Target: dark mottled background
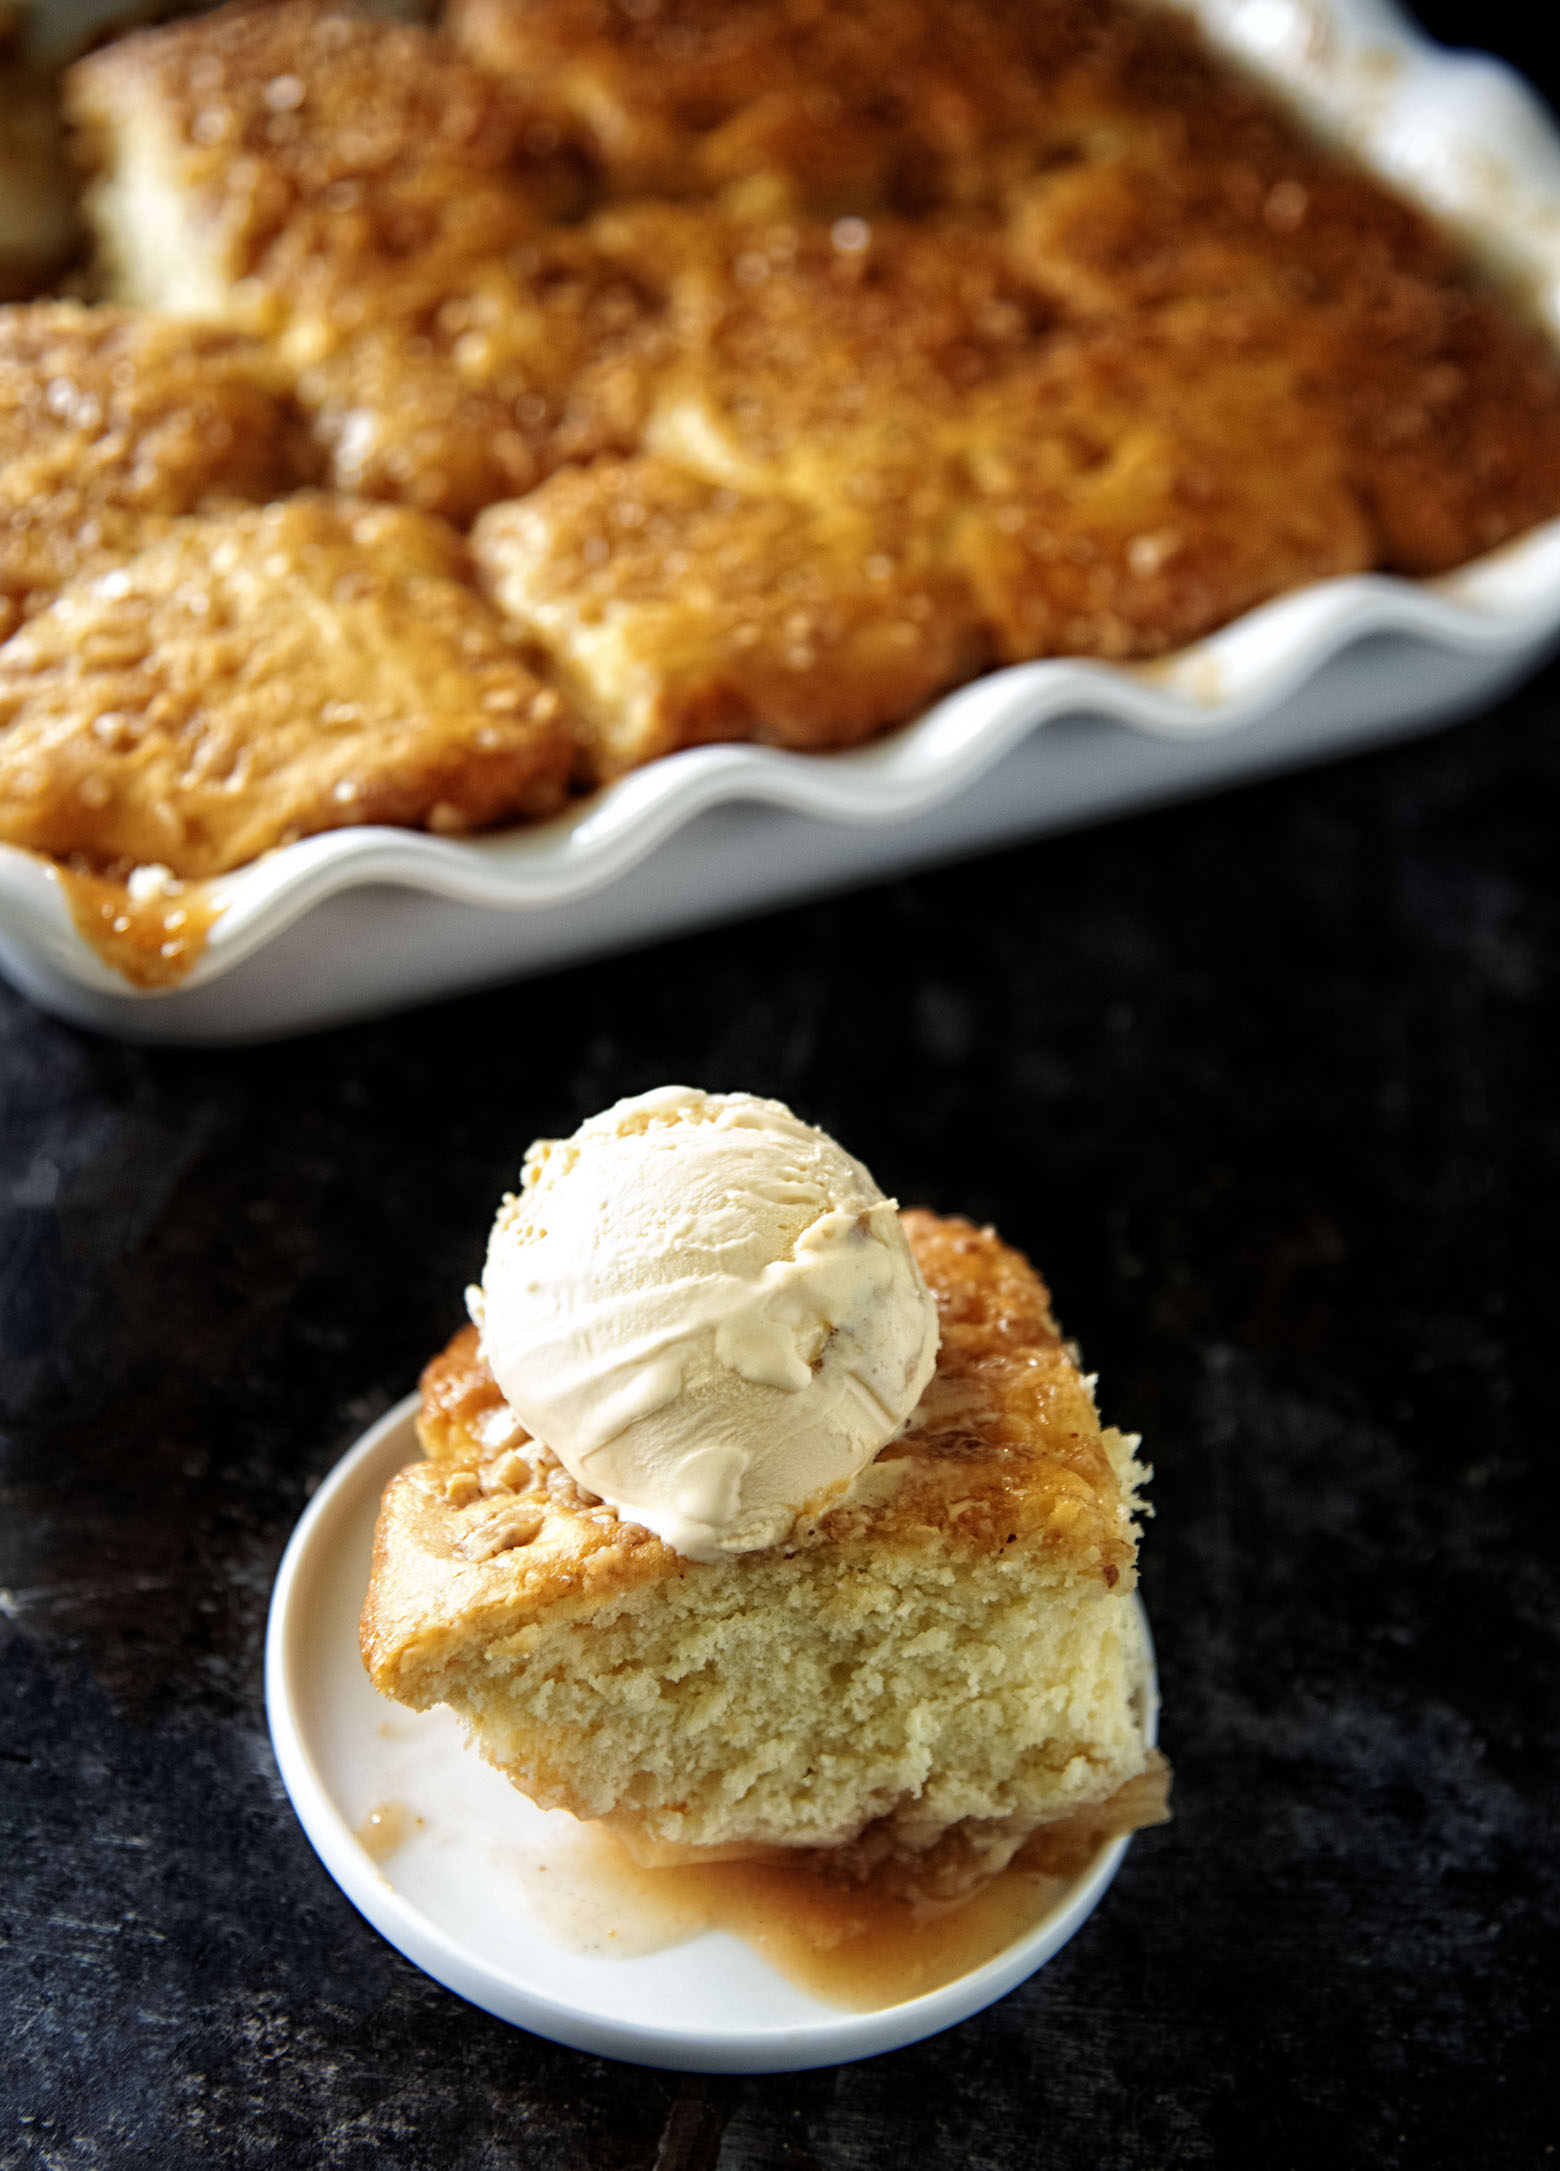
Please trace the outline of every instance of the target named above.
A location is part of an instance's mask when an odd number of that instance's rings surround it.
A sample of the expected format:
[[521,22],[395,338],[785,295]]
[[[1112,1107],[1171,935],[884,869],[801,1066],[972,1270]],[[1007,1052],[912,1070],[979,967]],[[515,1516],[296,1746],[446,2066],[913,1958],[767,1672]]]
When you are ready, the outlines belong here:
[[[1167,2171],[1184,2166],[1535,2166],[1555,2153],[1557,2052],[1556,1305],[1559,1252],[1560,670],[1492,715],[1405,749],[339,1034],[238,1054],[122,1049],[0,998],[4,1483],[0,1513],[0,2166],[482,2167],[482,2171]],[[1139,1842],[1099,1915],[1048,1969],[996,2008],[937,2041],[876,2061],[797,2077],[700,2081],[610,2064],[538,2042],[459,2003],[382,1944],[320,1870],[280,1791],[261,1716],[260,1645],[270,1576],[312,1485],[444,1337],[525,1141],[668,1078],[781,1094],[843,1137],[899,1195],[992,1218],[1043,1262],[1115,1418],[1143,1429],[1159,1474],[1143,1583],[1159,1638],[1179,1819]],[[1540,70],[1539,26],[1461,1],[1427,12],[1442,34],[1497,43]]]

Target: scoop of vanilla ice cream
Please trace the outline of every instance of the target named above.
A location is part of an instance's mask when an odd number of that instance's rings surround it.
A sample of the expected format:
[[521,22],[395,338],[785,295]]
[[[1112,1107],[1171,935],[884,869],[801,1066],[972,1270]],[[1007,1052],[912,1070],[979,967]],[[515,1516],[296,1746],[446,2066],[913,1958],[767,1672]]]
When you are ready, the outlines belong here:
[[904,1425],[933,1374],[939,1337],[936,1309],[891,1202],[861,1164],[778,1102],[671,1087],[620,1101],[563,1141],[539,1141],[526,1156],[521,1191],[499,1209],[474,1310],[490,1370],[521,1421],[583,1485],[693,1559],[710,1560],[781,1541],[803,1510],[840,1491]]

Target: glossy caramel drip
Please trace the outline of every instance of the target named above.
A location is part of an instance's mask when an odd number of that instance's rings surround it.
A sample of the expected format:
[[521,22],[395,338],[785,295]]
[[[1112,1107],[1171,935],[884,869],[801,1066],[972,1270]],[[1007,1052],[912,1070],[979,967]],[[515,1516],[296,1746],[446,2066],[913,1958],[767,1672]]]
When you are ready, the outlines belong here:
[[571,1942],[570,1929],[586,1925],[593,1949],[631,1953],[672,1946],[708,1930],[723,1930],[742,1939],[788,1980],[822,2002],[853,2011],[879,2010],[935,1991],[994,1959],[1045,1921],[1062,1903],[1111,1838],[1166,1819],[1169,1771],[1156,1752],[1147,1769],[1104,1804],[1034,1833],[1006,1868],[955,1898],[935,1897],[900,1862],[888,1861],[859,1881],[840,1875],[828,1856],[690,1862],[662,1867],[641,1867],[621,1843],[598,1829],[590,1834],[586,1856],[589,1896],[576,1921],[556,1914],[548,1927]]
[[790,1982],[826,2004],[857,2011],[878,2010],[936,1990],[991,1960],[1043,1921],[1064,1900],[1072,1880],[1014,1864],[962,1902],[918,1907],[871,1878],[862,1886],[841,1885],[797,1867],[750,1861],[654,1870],[639,1870],[624,1853],[619,1870],[624,1904],[641,1900],[682,1917],[684,1937],[709,1929],[726,1930],[744,1941]]
[[134,898],[125,882],[57,866],[56,872],[77,930],[104,961],[133,985],[143,988],[173,987],[185,979],[203,954],[209,930],[223,907],[212,903],[208,884],[171,882],[151,896]]
[[401,1802],[390,1801],[371,1808],[353,1833],[364,1850],[376,1862],[383,1861],[400,1848],[424,1824],[424,1820],[410,1811]]

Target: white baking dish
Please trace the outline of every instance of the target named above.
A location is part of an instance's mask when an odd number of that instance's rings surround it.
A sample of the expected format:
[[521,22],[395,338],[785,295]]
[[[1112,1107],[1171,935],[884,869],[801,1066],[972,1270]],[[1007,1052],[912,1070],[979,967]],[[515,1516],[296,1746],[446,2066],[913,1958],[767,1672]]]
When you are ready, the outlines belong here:
[[[62,1016],[130,1037],[193,1042],[259,1039],[345,1021],[998,844],[1371,745],[1442,723],[1491,701],[1560,638],[1560,521],[1434,583],[1369,576],[1318,583],[1264,606],[1150,671],[1059,659],[999,671],[955,693],[918,721],[863,751],[817,757],[742,746],[699,748],[651,764],[552,824],[461,842],[392,829],[346,829],[284,848],[220,883],[224,908],[189,979],[172,990],[134,990],[78,936],[53,871],[30,855],[0,845],[0,968],[33,999]],[[1436,48],[1384,0],[1199,0],[1193,11],[1217,41],[1279,84],[1295,104],[1519,278],[1543,319],[1560,339],[1560,137],[1535,93],[1503,63]]]

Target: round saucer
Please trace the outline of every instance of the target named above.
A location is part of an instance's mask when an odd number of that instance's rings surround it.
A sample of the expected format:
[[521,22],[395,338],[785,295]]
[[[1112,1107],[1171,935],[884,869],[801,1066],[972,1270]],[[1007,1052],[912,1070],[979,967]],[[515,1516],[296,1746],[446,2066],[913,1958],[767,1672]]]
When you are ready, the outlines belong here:
[[733,1935],[710,1930],[668,1948],[634,1951],[632,1941],[548,1934],[563,1925],[551,1898],[568,1880],[557,1875],[581,1829],[566,1815],[538,1811],[469,1748],[449,1710],[413,1714],[372,1689],[358,1656],[357,1621],[370,1570],[372,1534],[381,1490],[392,1474],[417,1456],[411,1396],[371,1427],[319,1488],[288,1544],[272,1595],[266,1649],[266,1709],[280,1773],[309,1840],[342,1891],[388,1941],[447,1988],[503,2019],[567,2046],[636,2063],[680,2070],[752,2073],[829,2065],[889,2051],[945,2029],[994,2002],[1045,1963],[1081,1926],[1111,1883],[1129,1842],[1111,1841],[1044,1920],[988,1963],[933,1992],[874,2012],[841,2012],[793,1986]]

